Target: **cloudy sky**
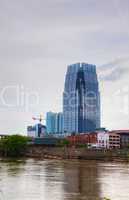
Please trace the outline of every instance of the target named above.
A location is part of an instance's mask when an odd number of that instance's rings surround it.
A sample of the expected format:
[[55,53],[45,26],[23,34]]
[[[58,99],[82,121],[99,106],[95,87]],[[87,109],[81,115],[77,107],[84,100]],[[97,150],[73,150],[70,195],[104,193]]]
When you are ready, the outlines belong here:
[[45,116],[46,111],[61,111],[62,107],[62,95],[64,84],[64,79],[68,63],[84,62],[96,64],[100,83],[102,107],[102,125],[110,129],[118,129],[129,128],[129,38],[129,1],[127,0],[67,0],[7,0],[0,0],[0,133],[25,133],[27,124],[33,124],[32,116],[38,116],[41,112]]

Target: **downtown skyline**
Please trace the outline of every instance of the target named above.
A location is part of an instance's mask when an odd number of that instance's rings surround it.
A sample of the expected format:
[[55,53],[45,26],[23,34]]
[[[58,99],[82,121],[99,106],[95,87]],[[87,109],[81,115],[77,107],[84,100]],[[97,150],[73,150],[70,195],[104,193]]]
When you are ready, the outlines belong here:
[[[27,125],[32,123],[32,117],[41,113],[45,116],[45,113],[51,110],[54,112],[60,112],[62,109],[62,96],[65,74],[68,64],[72,63],[81,62],[94,63],[97,67],[97,71],[100,84],[101,99],[102,105],[102,126],[111,129],[129,129],[129,103],[128,99],[129,95],[128,81],[129,65],[129,30],[128,26],[129,14],[128,12],[129,4],[128,0],[123,2],[114,0],[104,1],[87,0],[80,3],[80,1],[62,0],[35,1],[31,0],[25,1],[14,0],[10,1],[1,0],[0,16],[0,40],[1,44],[0,51],[0,67],[1,71],[0,76],[0,91],[7,87],[14,86],[20,87],[20,96],[24,90],[25,96],[33,92],[38,93],[39,99],[39,104],[32,106],[28,109],[23,106],[7,107],[0,100],[0,133],[25,133]],[[16,90],[9,90],[5,96],[7,104],[16,104]]]

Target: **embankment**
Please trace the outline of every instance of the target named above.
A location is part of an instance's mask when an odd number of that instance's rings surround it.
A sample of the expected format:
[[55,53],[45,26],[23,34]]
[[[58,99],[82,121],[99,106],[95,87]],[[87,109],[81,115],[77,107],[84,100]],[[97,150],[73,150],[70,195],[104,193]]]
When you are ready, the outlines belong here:
[[129,161],[129,150],[93,150],[84,148],[66,147],[50,147],[39,145],[29,145],[26,152],[26,156],[28,157],[43,158],[43,159],[45,158],[56,159],[54,158],[63,159],[77,159],[94,160],[111,160],[109,161],[118,160]]

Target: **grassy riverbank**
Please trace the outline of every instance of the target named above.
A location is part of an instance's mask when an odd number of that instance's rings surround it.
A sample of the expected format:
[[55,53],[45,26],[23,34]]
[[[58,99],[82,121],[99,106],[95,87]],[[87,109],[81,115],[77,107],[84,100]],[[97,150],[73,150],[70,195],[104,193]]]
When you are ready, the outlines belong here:
[[19,157],[25,155],[27,147],[28,139],[28,138],[23,136],[17,135],[11,135],[13,136],[9,136],[1,139],[0,142],[0,155],[6,157]]
[[122,150],[116,149],[111,150],[97,149],[89,149],[85,146],[69,146],[69,145],[66,140],[55,146],[43,145],[35,145],[33,144],[29,145],[28,143],[29,139],[26,137],[18,135],[13,135],[7,137],[0,140],[0,156],[5,157],[11,157],[15,158],[24,156],[25,157],[30,157],[46,159],[46,158],[51,159],[77,159],[92,160],[113,161],[129,161],[129,149],[120,149]]

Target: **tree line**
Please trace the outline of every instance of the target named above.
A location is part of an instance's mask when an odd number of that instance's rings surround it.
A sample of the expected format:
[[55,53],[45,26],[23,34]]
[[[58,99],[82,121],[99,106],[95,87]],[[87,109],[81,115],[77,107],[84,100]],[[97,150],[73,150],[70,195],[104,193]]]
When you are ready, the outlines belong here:
[[6,157],[15,157],[24,156],[27,146],[28,140],[28,138],[24,136],[18,135],[10,135],[12,136],[8,136],[4,138],[1,138],[0,141],[0,155]]

